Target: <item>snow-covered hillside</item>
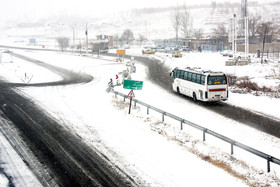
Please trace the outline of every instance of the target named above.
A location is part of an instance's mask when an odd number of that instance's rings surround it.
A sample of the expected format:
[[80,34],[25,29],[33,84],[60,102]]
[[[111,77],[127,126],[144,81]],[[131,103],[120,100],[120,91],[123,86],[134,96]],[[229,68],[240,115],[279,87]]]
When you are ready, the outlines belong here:
[[[0,33],[1,44],[3,44],[7,41],[22,45],[29,45],[29,39],[34,38],[38,39],[36,45],[48,47],[52,47],[56,45],[55,38],[62,36],[69,37],[71,41],[70,44],[73,44],[73,36],[75,39],[75,43],[84,42],[85,40],[85,36],[86,24],[88,27],[88,34],[89,40],[95,39],[97,35],[101,34],[110,35],[121,35],[125,29],[131,29],[134,34],[135,39],[139,38],[139,34],[145,36],[151,41],[158,39],[167,39],[176,37],[172,25],[171,18],[174,11],[172,6],[168,8],[158,8],[136,9],[126,11],[114,12],[106,14],[106,16],[101,17],[93,13],[91,16],[86,17],[82,17],[70,15],[62,15],[58,17],[49,17],[48,19],[32,20],[25,21],[32,24],[12,24]],[[241,18],[240,8],[240,4],[227,2],[214,7],[210,5],[196,6],[189,6],[188,10],[192,20],[192,29],[203,29],[204,37],[211,36],[214,27],[216,29],[218,24],[223,24],[227,27],[229,22],[229,18],[232,18],[234,13]],[[272,21],[276,23],[280,23],[279,4],[272,4],[264,2],[249,4],[248,11],[250,16],[260,15],[263,21]],[[183,37],[182,33],[180,32],[178,37]],[[42,23],[36,23],[40,21]]]

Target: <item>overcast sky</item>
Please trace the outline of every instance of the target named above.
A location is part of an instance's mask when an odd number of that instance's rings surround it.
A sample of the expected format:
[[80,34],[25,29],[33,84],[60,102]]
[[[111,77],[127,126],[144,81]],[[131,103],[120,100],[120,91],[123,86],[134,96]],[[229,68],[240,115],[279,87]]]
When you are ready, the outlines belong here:
[[[132,8],[136,8],[163,7],[180,4],[192,5],[197,4],[210,4],[213,0],[198,0],[194,1],[186,0],[1,0],[0,11],[0,24],[4,24],[7,20],[16,19],[21,21],[33,19],[55,15],[62,15],[66,14],[71,15],[77,15],[84,16],[91,15],[93,16],[101,13],[116,12],[122,10],[127,10]],[[236,2],[240,3],[242,0],[216,0],[216,2]],[[263,2],[265,0],[258,0],[259,2]]]

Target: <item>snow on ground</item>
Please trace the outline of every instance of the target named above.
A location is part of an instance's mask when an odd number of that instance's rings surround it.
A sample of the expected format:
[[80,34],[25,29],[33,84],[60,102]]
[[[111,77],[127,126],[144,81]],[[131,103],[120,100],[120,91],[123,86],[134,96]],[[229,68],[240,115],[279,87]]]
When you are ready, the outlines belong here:
[[[143,181],[144,186],[241,186],[246,184],[223,170],[205,161],[211,159],[223,161],[233,170],[244,176],[249,184],[269,185],[274,186],[279,185],[280,167],[272,164],[270,173],[266,173],[266,161],[251,154],[235,148],[234,155],[230,156],[230,145],[206,135],[206,142],[202,142],[202,133],[185,126],[183,131],[179,130],[180,123],[167,118],[161,123],[161,115],[151,111],[147,116],[145,108],[138,106],[132,109],[132,114],[128,115],[128,103],[123,103],[123,98],[115,98],[113,94],[108,94],[105,90],[110,79],[115,77],[116,73],[126,68],[123,64],[110,61],[114,58],[108,57],[101,59],[68,55],[50,52],[35,52],[17,51],[17,52],[45,62],[73,70],[85,72],[94,76],[94,80],[90,84],[37,88],[23,88],[22,92],[37,101],[66,127],[81,137],[91,146],[100,148],[109,158],[126,171],[130,172],[137,181]],[[183,98],[171,95],[149,81],[146,77],[146,68],[136,62],[137,72],[132,78],[136,80],[144,80],[143,90],[135,92],[136,98],[166,111],[203,126],[262,151],[277,157],[279,155],[280,145],[279,139],[263,133],[217,114]],[[222,65],[221,57],[217,54],[209,53],[188,53],[181,59],[173,59],[162,54],[153,57],[163,59],[170,68],[182,65],[199,66],[211,69],[219,69],[223,71],[236,71]],[[279,100],[262,97],[236,94],[230,93],[229,103],[244,107],[280,118],[279,114],[270,112],[270,108],[276,109],[279,104]],[[274,105],[255,108],[259,102],[267,102],[267,98]],[[129,90],[125,90],[119,86],[114,89],[128,94]],[[132,50],[130,54],[136,54],[142,50]],[[5,68],[1,68],[1,72],[10,72]],[[49,73],[47,77],[54,77]],[[247,162],[247,166],[240,161]],[[249,72],[251,67],[243,67],[248,69]],[[7,63],[1,63],[6,67]]]
[[50,71],[44,68],[39,66],[35,66],[31,63],[14,57],[9,53],[2,53],[2,63],[0,63],[0,72],[2,76],[11,82],[16,83],[20,82],[21,83],[33,83],[50,82],[54,82],[59,80],[62,78],[58,75],[54,74]]

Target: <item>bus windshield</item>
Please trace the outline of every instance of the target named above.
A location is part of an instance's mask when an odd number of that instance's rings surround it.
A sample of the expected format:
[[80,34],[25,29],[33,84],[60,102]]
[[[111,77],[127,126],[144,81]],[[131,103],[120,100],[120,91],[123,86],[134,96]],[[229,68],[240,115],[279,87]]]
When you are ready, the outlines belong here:
[[208,76],[208,85],[214,85],[227,84],[227,81],[226,76],[222,75],[224,76]]

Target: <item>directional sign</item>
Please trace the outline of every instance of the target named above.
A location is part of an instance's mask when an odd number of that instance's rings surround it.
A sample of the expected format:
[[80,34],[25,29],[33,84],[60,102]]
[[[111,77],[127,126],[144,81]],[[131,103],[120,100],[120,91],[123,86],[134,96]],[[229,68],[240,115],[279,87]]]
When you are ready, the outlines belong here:
[[117,55],[125,55],[126,53],[126,51],[124,50],[117,50]]
[[142,90],[143,85],[143,81],[128,80],[124,80],[123,88],[125,89],[138,90]]

